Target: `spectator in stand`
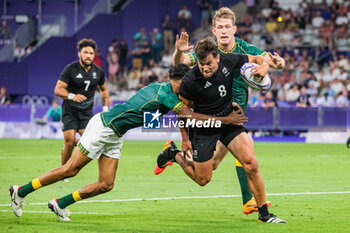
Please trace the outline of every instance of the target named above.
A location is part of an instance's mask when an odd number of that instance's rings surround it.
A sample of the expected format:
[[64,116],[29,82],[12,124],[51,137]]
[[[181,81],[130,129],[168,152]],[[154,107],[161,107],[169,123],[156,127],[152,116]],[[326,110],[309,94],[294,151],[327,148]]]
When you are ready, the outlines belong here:
[[198,0],[197,3],[198,7],[199,6],[201,14],[201,27],[203,28],[207,28],[209,26],[210,12],[211,5],[209,1],[207,0]]
[[137,86],[137,90],[139,90],[146,86],[150,84],[150,82],[149,75],[146,73],[142,73],[141,77]]
[[273,95],[271,91],[268,91],[265,96],[265,99],[263,103],[262,102],[262,107],[266,109],[267,110],[271,108],[277,107],[277,105],[275,99],[274,100]]
[[11,99],[9,94],[7,94],[7,90],[5,86],[2,86],[0,90],[0,102],[1,106],[3,104],[11,104]]
[[150,83],[159,81],[159,78],[154,70],[153,71],[152,69],[151,74],[149,77],[149,81]]
[[314,16],[312,20],[312,25],[314,29],[318,29],[321,28],[321,27],[323,24],[325,20],[322,18],[321,14],[322,13],[318,11],[314,13]]
[[336,100],[336,106],[339,107],[348,107],[349,105],[349,99],[348,92],[346,88],[343,88],[342,92],[340,92]]
[[132,68],[134,69],[138,69],[140,70],[142,66],[142,49],[140,45],[139,40],[134,40],[134,47],[131,52],[133,56],[132,61]]
[[101,54],[99,48],[96,52],[96,54],[93,61],[95,65],[101,68],[102,68],[102,64],[100,56],[101,58]]
[[339,13],[341,14],[337,17],[335,22],[337,26],[341,26],[342,25],[347,24],[349,23],[349,19],[347,17],[346,13],[343,11]]
[[170,51],[173,46],[174,32],[175,27],[173,23],[172,23],[170,19],[170,15],[168,13],[166,16],[165,14],[164,22],[163,20],[162,26],[164,42],[164,50]]
[[268,20],[268,21],[265,26],[266,30],[268,33],[272,33],[276,32],[277,28],[277,24],[273,17],[271,15]]
[[156,63],[160,62],[161,60],[162,41],[162,36],[158,29],[159,28],[153,28],[153,31],[151,35],[152,43],[152,50],[151,48],[152,53],[152,57]]
[[169,51],[170,50],[164,50],[164,51],[161,62],[161,66],[166,67],[164,68],[169,68],[171,66],[172,62],[172,57]]
[[59,102],[57,98],[54,98],[52,102],[52,106],[50,107],[46,113],[43,118],[44,121],[48,121],[48,120],[50,117],[53,122],[59,122],[61,121],[62,113],[62,108],[63,107],[59,106]]
[[182,27],[186,29],[184,30],[188,32],[190,28],[192,16],[191,12],[189,11],[187,5],[184,5],[183,7],[178,13],[177,19],[178,23],[178,28],[180,32]]
[[134,40],[138,40],[140,45],[143,45],[144,41],[148,41],[148,37],[147,34],[146,29],[145,27],[141,27],[139,32],[136,33],[133,37]]
[[117,53],[114,51],[113,51],[108,54],[106,59],[108,64],[108,79],[111,84],[115,85],[117,82],[117,74],[119,70],[119,59]]
[[7,21],[5,20],[3,20],[0,28],[0,39],[6,40],[10,40],[12,39],[12,35],[11,28],[7,25]]
[[25,55],[25,51],[20,44],[17,44],[15,49],[14,52],[14,57],[13,61],[16,63],[19,63]]
[[294,84],[291,89],[288,90],[286,94],[286,101],[296,101],[300,95],[300,92],[298,88],[298,85]]
[[328,95],[328,92],[325,92],[322,96],[318,97],[317,102],[317,106],[326,107],[334,107],[334,99]]
[[119,47],[120,55],[119,62],[122,69],[125,69],[123,68],[127,67],[128,54],[128,50],[129,50],[128,46],[125,40],[123,40],[125,39],[121,40]]
[[28,45],[25,50],[25,56],[29,56],[31,53],[33,49],[33,46],[32,45]]
[[141,73],[139,69],[137,69],[133,68],[129,74],[128,77],[128,86],[129,90],[136,90],[137,88],[137,86],[141,77]]
[[144,41],[143,42],[143,43],[141,47],[141,52],[142,66],[144,66],[148,65],[149,61],[151,58],[151,46],[150,46],[148,41],[146,40]]
[[111,42],[110,47],[109,45],[108,50],[109,52],[113,52],[113,51],[117,53],[118,55],[119,53],[119,45],[117,40],[115,39],[114,38]]
[[313,108],[314,104],[314,103],[312,99],[307,95],[307,89],[304,87],[306,86],[302,86],[300,90],[300,95],[297,100],[296,105],[298,107],[306,108],[308,106],[312,106]]

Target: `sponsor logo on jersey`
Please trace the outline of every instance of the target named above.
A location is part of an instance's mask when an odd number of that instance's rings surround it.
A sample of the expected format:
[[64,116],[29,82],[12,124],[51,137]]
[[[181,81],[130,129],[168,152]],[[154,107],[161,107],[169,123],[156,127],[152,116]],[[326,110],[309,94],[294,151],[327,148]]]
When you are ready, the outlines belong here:
[[92,74],[92,78],[95,79],[97,79],[97,75],[96,72],[93,72]]
[[222,71],[226,78],[229,74],[229,72],[227,68],[225,67],[223,67]]
[[80,73],[75,77],[78,78],[83,78],[83,77]]
[[211,82],[207,81],[205,84],[204,88],[207,88],[211,86],[213,84]]
[[148,129],[160,129],[161,127],[161,123],[160,118],[161,114],[158,109],[156,112],[144,112],[143,117],[143,128]]

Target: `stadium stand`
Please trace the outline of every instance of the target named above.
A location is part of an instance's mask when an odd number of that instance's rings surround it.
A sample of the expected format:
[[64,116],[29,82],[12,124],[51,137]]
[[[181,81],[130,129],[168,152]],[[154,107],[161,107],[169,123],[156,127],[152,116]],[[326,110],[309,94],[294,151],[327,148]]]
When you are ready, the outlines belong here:
[[[29,47],[29,53],[17,63],[7,62],[0,62],[0,86],[6,85],[14,103],[21,103],[23,96],[44,96],[50,100],[53,98],[53,88],[62,69],[69,61],[74,61],[76,57],[75,45],[77,40],[84,37],[94,38],[99,46],[101,66],[109,77],[108,87],[113,101],[122,101],[132,96],[135,91],[153,81],[163,81],[167,79],[166,72],[170,62],[173,45],[166,42],[169,35],[173,37],[182,30],[177,16],[185,4],[191,14],[190,23],[186,22],[192,43],[212,33],[205,20],[209,22],[212,14],[220,6],[230,6],[237,14],[237,36],[268,51],[275,51],[284,57],[287,65],[283,71],[270,70],[270,75],[273,80],[271,91],[276,107],[271,109],[263,109],[266,93],[251,91],[248,110],[249,120],[248,126],[253,129],[288,130],[294,127],[304,130],[310,127],[337,124],[346,125],[343,120],[337,121],[335,116],[347,114],[345,108],[349,106],[350,94],[350,36],[350,3],[346,1],[301,1],[297,0],[281,1],[260,1],[256,4],[247,6],[244,1],[222,1],[208,0],[199,2],[182,0],[176,1],[153,0],[149,1],[134,0],[94,1],[90,0],[77,2],[65,1],[59,6],[49,1],[43,1],[42,11],[43,15],[40,23],[33,19],[38,9],[37,3],[30,1],[11,3],[6,10],[8,16],[5,17],[14,35],[12,47],[17,43],[25,48]],[[140,44],[141,58],[144,56],[142,67],[133,67],[132,54],[134,47],[134,39],[141,40],[149,41],[149,45]],[[19,26],[15,22],[15,15],[28,15],[28,22]],[[1,61],[10,60],[3,57],[9,54],[8,45],[4,44],[0,54]],[[163,25],[167,14],[169,23]],[[303,110],[302,118],[296,116]],[[22,33],[16,32],[22,27],[27,29],[21,29]],[[141,27],[143,32],[139,33]],[[76,11],[72,10],[73,5]]]

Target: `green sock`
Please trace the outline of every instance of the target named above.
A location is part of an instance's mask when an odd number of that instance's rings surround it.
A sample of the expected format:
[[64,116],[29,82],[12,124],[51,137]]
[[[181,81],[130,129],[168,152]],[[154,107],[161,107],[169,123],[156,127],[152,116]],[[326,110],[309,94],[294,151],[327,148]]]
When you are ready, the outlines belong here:
[[69,194],[57,200],[57,202],[58,206],[62,209],[65,209],[67,206],[72,204],[76,202],[75,201],[72,194],[73,193]]
[[22,186],[21,187],[18,191],[18,195],[21,197],[24,197],[35,190],[32,185],[32,182],[29,182],[29,183]]
[[79,201],[83,199],[80,196],[79,191],[76,191],[72,193],[67,195],[67,196],[61,198],[57,200],[57,203],[60,208],[63,209],[72,204],[76,202],[77,201]]
[[243,204],[247,203],[253,196],[250,190],[247,177],[246,172],[245,172],[243,167],[239,166],[236,165],[236,170],[238,177],[241,189],[242,196],[243,202]]

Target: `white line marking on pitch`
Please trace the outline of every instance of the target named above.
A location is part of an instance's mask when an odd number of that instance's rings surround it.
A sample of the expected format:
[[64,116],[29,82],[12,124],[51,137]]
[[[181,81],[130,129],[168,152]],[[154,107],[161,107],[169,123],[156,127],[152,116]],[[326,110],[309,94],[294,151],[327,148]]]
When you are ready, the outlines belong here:
[[[78,214],[91,215],[116,215],[118,214],[108,213],[104,213],[88,212],[74,212],[74,214]],[[33,213],[52,213],[52,211],[24,211],[22,212]],[[0,210],[0,212],[14,212],[11,210]]]
[[[125,199],[103,200],[89,200],[81,201],[77,202],[77,204],[82,203],[92,203],[113,202],[122,202],[143,201],[164,200],[168,200],[189,199],[202,199],[219,198],[240,197],[242,196],[240,195],[218,195],[214,196],[199,196],[179,197],[149,198],[145,198]],[[305,195],[317,195],[338,194],[350,194],[350,191],[338,191],[334,192],[313,192],[293,193],[276,193],[266,194],[266,196],[284,196]],[[26,205],[47,205],[47,203],[29,203]],[[11,204],[0,204],[0,206],[11,206]]]

